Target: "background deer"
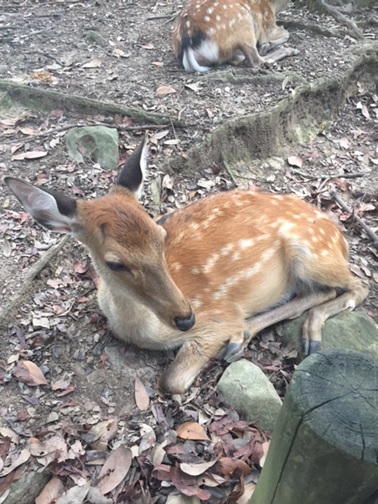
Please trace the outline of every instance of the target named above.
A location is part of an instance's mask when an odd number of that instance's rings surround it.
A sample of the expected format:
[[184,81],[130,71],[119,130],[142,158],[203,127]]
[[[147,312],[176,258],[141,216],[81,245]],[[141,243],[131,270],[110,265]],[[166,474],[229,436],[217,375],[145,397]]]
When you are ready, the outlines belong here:
[[236,63],[244,59],[249,67],[257,67],[265,63],[273,63],[288,56],[296,55],[300,52],[293,48],[281,48],[266,55],[270,51],[288,40],[289,32],[282,27],[277,26],[275,14],[287,6],[289,0],[190,0],[178,17],[173,33],[173,47],[176,57],[187,72],[207,72],[210,67],[228,62]]
[[[177,356],[159,380],[160,390],[171,393],[180,393],[187,390],[208,360],[223,352],[228,362],[238,358],[249,341],[258,331],[281,320],[294,317],[309,309],[303,330],[305,352],[310,353],[320,348],[322,323],[329,317],[345,309],[352,309],[366,298],[368,292],[360,280],[352,275],[347,265],[348,245],[342,234],[323,212],[290,195],[276,195],[237,190],[212,195],[153,221],[135,198],[141,191],[146,162],[146,147],[144,141],[126,163],[108,195],[91,201],[77,200],[59,193],[39,188],[13,177],[6,177],[5,182],[28,212],[41,224],[52,230],[72,235],[87,246],[100,279],[98,301],[112,331],[120,339],[143,348],[161,350],[180,347]],[[345,292],[336,298],[336,288]]]

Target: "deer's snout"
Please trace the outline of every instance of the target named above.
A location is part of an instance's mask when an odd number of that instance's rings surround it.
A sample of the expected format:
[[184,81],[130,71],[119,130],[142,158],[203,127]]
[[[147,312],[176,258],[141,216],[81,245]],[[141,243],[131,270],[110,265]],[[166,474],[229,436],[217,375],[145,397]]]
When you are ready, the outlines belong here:
[[177,328],[181,331],[187,331],[191,329],[194,326],[195,322],[195,315],[193,311],[191,310],[189,317],[185,318],[181,317],[175,317],[174,320],[175,323]]

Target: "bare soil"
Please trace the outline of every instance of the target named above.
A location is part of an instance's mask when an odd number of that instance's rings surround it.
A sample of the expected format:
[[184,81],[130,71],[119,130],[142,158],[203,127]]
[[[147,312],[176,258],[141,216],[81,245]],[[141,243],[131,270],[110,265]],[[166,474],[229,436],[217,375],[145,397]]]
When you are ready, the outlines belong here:
[[[139,142],[142,134],[148,130],[151,144],[150,181],[143,202],[151,214],[163,213],[213,191],[229,189],[235,185],[255,185],[274,192],[293,192],[333,213],[347,232],[354,272],[370,285],[371,293],[364,307],[371,316],[378,317],[378,271],[377,249],[361,227],[335,204],[330,192],[335,191],[376,233],[378,182],[378,103],[376,74],[361,76],[336,117],[325,117],[310,140],[280,146],[267,160],[256,154],[246,167],[240,160],[237,175],[228,166],[210,159],[207,165],[187,168],[191,150],[227,120],[266,110],[280,99],[294,93],[297,86],[333,76],[344,76],[356,57],[356,51],[372,46],[378,35],[378,6],[360,11],[353,16],[365,34],[363,41],[355,41],[344,27],[328,16],[311,13],[304,7],[292,6],[278,18],[290,31],[290,45],[300,49],[300,55],[284,60],[272,68],[254,72],[244,66],[219,68],[204,76],[184,73],[175,62],[170,43],[171,28],[182,4],[168,1],[41,1],[3,2],[0,14],[0,76],[29,86],[123,104],[171,117],[177,123],[164,128],[118,116],[77,116],[58,107],[47,112],[13,106],[0,112],[0,175],[10,174],[78,196],[93,197],[105,193],[117,174],[104,170],[88,158],[83,166],[70,162],[64,142],[65,133],[71,126],[105,123],[119,128],[121,161]],[[9,456],[15,456],[32,436],[40,439],[59,431],[70,443],[81,438],[81,432],[110,417],[117,417],[116,441],[140,444],[139,423],[149,424],[157,430],[159,441],[168,429],[189,418],[197,420],[200,411],[215,419],[220,406],[227,410],[215,393],[215,384],[222,371],[222,365],[211,364],[185,398],[175,400],[159,398],[154,388],[156,379],[173,355],[127,348],[108,335],[105,322],[98,310],[95,298],[95,276],[85,250],[71,239],[24,292],[19,302],[12,302],[24,286],[25,274],[60,237],[36,226],[1,184],[0,189],[0,310],[12,307],[0,321],[1,363],[0,410],[1,424],[22,436]],[[283,396],[294,365],[293,354],[273,344],[277,337],[271,330],[253,344],[247,355],[264,369]],[[14,377],[14,368],[22,358],[36,363],[46,376],[49,386],[31,387]],[[145,493],[141,502],[165,502],[169,490],[152,483],[144,472],[140,477]],[[135,405],[135,377],[142,379],[153,405],[142,413]],[[79,480],[67,469],[72,462],[53,466],[67,489]],[[182,169],[168,174],[161,172],[173,156]],[[45,157],[17,159],[17,154],[47,152]],[[95,480],[95,469],[86,467],[81,477]],[[165,432],[156,413],[158,407],[168,421]],[[112,502],[137,502],[136,498],[122,501],[122,488]],[[228,495],[236,483],[226,481],[223,492]],[[209,502],[235,502],[213,495]],[[38,466],[34,458],[28,467]],[[147,467],[139,459],[137,467]]]

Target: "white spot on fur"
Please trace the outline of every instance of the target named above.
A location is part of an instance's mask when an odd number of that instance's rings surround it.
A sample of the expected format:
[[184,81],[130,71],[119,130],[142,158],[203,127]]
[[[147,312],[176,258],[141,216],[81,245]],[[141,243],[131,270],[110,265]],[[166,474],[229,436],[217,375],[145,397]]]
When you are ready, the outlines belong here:
[[214,9],[211,7],[210,6],[207,10],[208,15],[209,14],[212,14]]
[[215,30],[216,31],[214,28],[210,28],[206,33],[208,37],[210,37],[215,34]]
[[220,252],[221,256],[225,256],[231,252],[234,247],[234,245],[233,243],[229,243],[220,249]]
[[211,18],[210,17],[206,15],[205,17],[204,15],[204,21],[206,22],[210,22]]
[[215,264],[218,260],[220,258],[220,254],[216,253],[215,253],[211,255],[206,262],[203,268],[203,272],[206,274],[208,274],[213,268]]
[[198,309],[202,304],[202,301],[198,298],[196,298],[192,300],[191,304],[194,309]]
[[[228,297],[230,288],[241,281],[245,280],[246,278],[250,278],[256,274],[261,270],[262,262],[260,261],[255,263],[252,267],[248,268],[249,269],[239,271],[236,275],[225,280],[224,284],[218,290],[214,292],[212,296],[213,300],[218,300],[227,295]],[[274,252],[274,249],[269,249],[269,252]]]
[[275,251],[273,248],[269,248],[271,249],[266,250],[261,254],[260,258],[261,262],[265,262],[272,257]]
[[189,28],[190,28],[191,24],[190,20],[187,20],[186,23],[186,27]]
[[193,275],[197,275],[200,274],[200,269],[196,267],[192,267],[191,270],[190,270]]
[[243,240],[239,240],[238,244],[239,244],[240,249],[245,249],[253,246],[254,244],[254,240],[252,239],[241,239]]
[[221,16],[220,15],[216,15],[215,19],[217,20],[215,21],[219,21],[217,22],[221,21]]
[[279,230],[280,234],[284,235],[289,234],[292,229],[294,226],[294,224],[288,221],[284,221],[281,225]]

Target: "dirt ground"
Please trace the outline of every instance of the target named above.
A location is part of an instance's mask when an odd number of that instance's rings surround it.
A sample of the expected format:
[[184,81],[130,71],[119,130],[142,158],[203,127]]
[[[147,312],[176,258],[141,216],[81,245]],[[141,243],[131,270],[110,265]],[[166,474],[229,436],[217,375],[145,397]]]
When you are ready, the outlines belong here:
[[[49,112],[33,112],[20,108],[0,111],[0,175],[14,175],[82,198],[104,194],[117,173],[104,170],[87,158],[85,165],[76,165],[69,160],[63,137],[71,125],[101,123],[120,126],[120,155],[123,160],[139,142],[142,134],[148,130],[151,144],[150,181],[159,189],[158,204],[148,185],[143,202],[152,214],[164,212],[213,191],[231,188],[235,182],[225,166],[166,175],[160,168],[172,156],[188,157],[188,150],[228,119],[262,111],[293,91],[297,85],[346,72],[355,54],[355,49],[375,42],[378,34],[378,6],[358,13],[354,19],[363,26],[364,40],[357,41],[333,18],[309,12],[305,7],[292,6],[278,18],[290,30],[290,45],[299,48],[300,54],[255,74],[242,65],[238,68],[224,67],[205,76],[185,74],[175,62],[170,43],[171,30],[182,3],[165,1],[30,1],[4,1],[0,13],[0,77],[31,86],[142,108],[145,112],[165,114],[181,122],[181,126],[160,128],[119,117],[77,117],[58,108]],[[82,432],[113,417],[117,419],[116,440],[138,445],[141,441],[140,423],[155,427],[158,440],[165,434],[156,411],[162,411],[170,429],[189,418],[197,419],[200,411],[215,419],[218,408],[225,408],[216,395],[214,386],[223,369],[221,364],[212,364],[198,380],[187,397],[175,400],[159,398],[154,388],[156,379],[173,355],[127,348],[111,338],[95,301],[95,276],[85,250],[71,239],[35,280],[1,322],[0,415],[2,425],[21,436],[13,445],[11,457],[15,457],[30,439],[63,432],[67,442],[82,441]],[[258,176],[252,183],[273,192],[292,192],[333,212],[347,232],[354,272],[370,285],[371,292],[364,309],[372,316],[378,318],[378,254],[369,237],[330,197],[334,189],[371,229],[377,232],[378,166],[378,90],[362,78],[354,94],[350,94],[338,117],[319,126],[318,134],[309,142],[287,145],[270,160],[255,159]],[[60,237],[40,228],[28,217],[2,184],[0,188],[0,313],[23,287],[25,274]],[[254,342],[248,356],[264,368],[282,396],[293,371],[293,357],[279,349],[273,354],[268,343],[277,337],[270,330],[262,341]],[[140,459],[130,488],[137,480],[145,493],[141,502],[165,502],[170,489],[150,480]],[[47,378],[48,386],[30,387],[15,376],[14,369],[22,358],[36,363]],[[54,473],[69,487],[95,477],[94,466],[79,473],[76,464],[65,461],[54,466]],[[141,379],[152,401],[146,412],[135,406],[135,377]],[[119,488],[117,496],[107,502],[138,502],[136,497],[127,501]],[[211,502],[237,502],[221,499],[214,491]],[[43,466],[32,456],[28,468]],[[223,483],[229,494],[236,482]],[[241,175],[236,182],[245,185]]]

